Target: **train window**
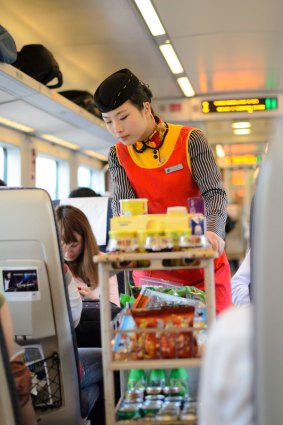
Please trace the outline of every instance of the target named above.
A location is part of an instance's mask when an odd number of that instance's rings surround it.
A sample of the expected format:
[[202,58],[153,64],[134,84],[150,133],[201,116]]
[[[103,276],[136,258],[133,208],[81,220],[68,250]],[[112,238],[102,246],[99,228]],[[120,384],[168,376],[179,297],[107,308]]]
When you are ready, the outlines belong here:
[[78,186],[83,187],[88,187],[92,188],[96,192],[102,194],[104,191],[103,178],[104,180],[104,174],[103,170],[98,170],[86,167],[87,166],[79,166],[78,171]]
[[7,144],[3,144],[0,148],[0,178],[6,182],[8,186],[17,186],[21,185],[21,162],[20,149],[12,145]]
[[68,196],[70,190],[69,183],[69,169],[68,164],[64,161],[59,160],[45,156],[38,155],[36,159],[36,187],[46,189],[52,199],[56,199],[65,198]]
[[41,156],[37,156],[36,161],[36,187],[46,189],[52,199],[58,199],[57,192],[57,184],[58,178],[57,165],[57,161],[53,159],[46,157]]
[[5,148],[4,148],[0,146],[0,179],[6,181],[6,153]]
[[78,186],[81,187],[90,187],[91,185],[91,169],[83,166],[79,166],[78,171]]
[[91,181],[91,186],[96,192],[101,194],[101,195],[105,194],[105,170],[103,169],[101,170],[92,170]]

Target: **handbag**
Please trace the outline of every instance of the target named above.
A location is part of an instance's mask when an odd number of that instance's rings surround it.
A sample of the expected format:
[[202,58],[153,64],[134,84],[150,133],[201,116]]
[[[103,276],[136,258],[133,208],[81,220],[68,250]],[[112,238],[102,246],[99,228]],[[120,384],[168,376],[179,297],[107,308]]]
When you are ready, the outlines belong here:
[[9,32],[1,25],[0,26],[0,62],[10,64],[15,62],[17,58],[17,50],[15,42],[13,38]]
[[[102,347],[101,341],[100,318],[100,300],[91,300],[89,301],[83,301],[83,307],[80,321],[78,325],[75,329],[78,347]],[[116,316],[121,310],[121,308],[110,302],[111,306],[111,315],[112,321]]]
[[[59,68],[59,65],[52,53],[44,46],[40,44],[29,44],[22,47],[22,49],[18,52],[17,59],[12,65],[31,77],[50,88],[57,88],[62,86],[63,82],[63,77],[62,73]],[[55,78],[57,82],[50,84]]]
[[60,91],[59,94],[70,100],[74,103],[86,110],[97,117],[101,119],[101,114],[94,101],[94,97],[93,96],[90,92],[81,90],[67,90],[63,91]]

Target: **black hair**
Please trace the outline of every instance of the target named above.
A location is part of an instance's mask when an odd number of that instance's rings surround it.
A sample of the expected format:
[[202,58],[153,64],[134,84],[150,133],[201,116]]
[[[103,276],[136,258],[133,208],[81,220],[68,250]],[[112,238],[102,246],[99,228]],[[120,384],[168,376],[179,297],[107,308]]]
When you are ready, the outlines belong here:
[[[143,108],[143,103],[148,101],[151,105],[151,99],[153,95],[148,85],[145,84],[141,82],[140,83],[136,88],[134,93],[130,96],[129,101],[134,105],[140,110],[144,109]],[[152,108],[151,106],[152,113],[154,116],[154,113]]]
[[85,197],[97,197],[101,196],[100,194],[96,193],[93,189],[86,187],[80,187],[71,191],[68,197],[70,198]]
[[4,181],[0,179],[0,186],[7,186],[7,185]]

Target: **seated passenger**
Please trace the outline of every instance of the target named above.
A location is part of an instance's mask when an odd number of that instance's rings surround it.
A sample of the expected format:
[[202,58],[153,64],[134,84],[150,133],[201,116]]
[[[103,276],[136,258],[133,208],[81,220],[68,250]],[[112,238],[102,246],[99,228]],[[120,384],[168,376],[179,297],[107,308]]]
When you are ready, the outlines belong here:
[[250,265],[251,258],[250,257],[250,250],[249,250],[240,266],[236,272],[233,276],[231,280],[232,296],[232,300],[233,304],[238,305],[250,304],[250,284],[251,280]]
[[91,197],[100,197],[101,195],[97,193],[92,189],[87,187],[78,187],[78,188],[71,191],[68,197],[70,198]]
[[[60,234],[64,259],[70,269],[81,295],[85,299],[99,299],[98,276],[98,267],[93,261],[93,256],[99,254],[99,250],[89,222],[84,213],[79,209],[70,205],[61,205],[56,208],[56,216]],[[120,305],[117,278],[116,276],[112,276],[109,280],[110,290],[110,301],[118,306]]]
[[[80,373],[80,384],[82,390],[88,389],[89,394],[87,395],[88,403],[91,409],[93,408],[97,398],[94,398],[92,403],[92,384],[99,384],[101,394],[103,389],[102,382],[102,352],[100,348],[89,348],[78,348]],[[76,327],[79,323],[82,311],[82,299],[71,273],[67,265],[64,265],[65,276],[68,287],[68,292],[72,316],[74,327]],[[99,400],[99,406],[102,417],[104,414],[104,406],[102,393]],[[97,420],[95,425],[100,425],[99,419]]]
[[4,296],[0,292],[0,321],[7,347],[8,354],[10,359],[11,367],[14,378],[20,408],[21,422],[22,425],[35,425],[37,422],[35,413],[32,404],[30,395],[31,387],[31,379],[30,372],[24,361],[23,352],[20,346],[14,343],[14,335],[11,316],[9,308]]
[[252,345],[252,306],[244,306],[242,307],[231,307],[219,315],[216,321],[212,326],[210,330],[203,360],[203,365],[201,369],[199,399],[200,403],[199,414],[199,425],[255,425],[253,402],[253,393],[252,389],[253,379]]

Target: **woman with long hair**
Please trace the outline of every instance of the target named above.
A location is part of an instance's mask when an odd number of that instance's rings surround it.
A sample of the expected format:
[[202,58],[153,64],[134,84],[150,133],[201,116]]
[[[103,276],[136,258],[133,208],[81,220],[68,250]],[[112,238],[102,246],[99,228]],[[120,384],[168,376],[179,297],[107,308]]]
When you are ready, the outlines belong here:
[[[64,259],[65,263],[69,268],[72,274],[74,280],[83,299],[99,299],[98,276],[98,266],[93,261],[93,256],[100,254],[96,240],[89,222],[85,214],[79,209],[71,205],[61,205],[56,208],[56,217],[59,229],[59,233],[61,240]],[[115,304],[119,305],[118,285],[116,276],[112,276],[109,280],[110,290],[110,301]]]

